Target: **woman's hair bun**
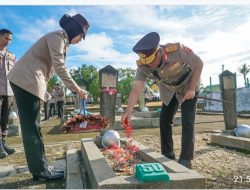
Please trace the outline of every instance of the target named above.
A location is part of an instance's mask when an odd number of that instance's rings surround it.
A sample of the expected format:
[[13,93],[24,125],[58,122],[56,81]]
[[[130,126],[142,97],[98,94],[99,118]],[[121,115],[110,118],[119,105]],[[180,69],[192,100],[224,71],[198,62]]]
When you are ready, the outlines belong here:
[[70,15],[66,14],[64,14],[61,19],[60,18],[59,24],[63,29],[65,25],[72,19]]

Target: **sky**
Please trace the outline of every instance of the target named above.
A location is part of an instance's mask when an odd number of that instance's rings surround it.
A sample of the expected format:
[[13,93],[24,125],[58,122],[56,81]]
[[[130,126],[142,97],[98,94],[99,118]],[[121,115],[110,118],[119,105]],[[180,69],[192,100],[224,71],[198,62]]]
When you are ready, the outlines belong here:
[[69,69],[80,67],[82,64],[93,65],[98,69],[111,65],[116,68],[130,68],[137,69],[136,62],[138,56],[131,50],[139,39],[149,32],[158,32],[161,38],[160,44],[172,43],[179,42],[192,49],[204,62],[204,67],[202,73],[202,83],[205,87],[210,84],[210,76],[214,85],[219,83],[219,75],[222,71],[222,64],[225,69],[237,74],[237,87],[244,87],[243,76],[238,72],[238,68],[245,63],[250,65],[250,4],[208,4],[164,4],[160,5],[148,4],[130,4],[118,5],[113,3],[101,5],[97,4],[91,5],[16,5],[0,5],[0,28],[7,28],[13,32],[13,39],[8,48],[11,52],[15,53],[18,60],[40,37],[50,32],[61,29],[58,23],[63,14],[68,14],[73,15],[79,13],[85,16],[90,23],[90,27],[85,40],[76,45],[70,45],[67,55],[66,64]]

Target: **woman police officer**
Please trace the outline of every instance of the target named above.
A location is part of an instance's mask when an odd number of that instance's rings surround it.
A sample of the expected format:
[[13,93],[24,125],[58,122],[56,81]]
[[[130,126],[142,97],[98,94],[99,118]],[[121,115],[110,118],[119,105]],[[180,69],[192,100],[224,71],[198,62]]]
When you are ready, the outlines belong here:
[[89,27],[89,23],[82,15],[78,14],[71,16],[65,14],[60,20],[59,24],[64,29],[49,33],[40,38],[17,62],[7,77],[10,82],[16,99],[19,115],[25,153],[28,166],[30,172],[33,176],[33,180],[37,180],[40,178],[49,180],[50,179],[56,179],[64,177],[64,171],[56,171],[50,166],[49,166],[45,155],[45,151],[43,139],[40,129],[39,122],[40,124],[40,100],[44,101],[45,94],[47,89],[47,82],[54,71],[57,73],[67,87],[77,92],[80,97],[85,98],[87,92],[79,87],[71,77],[65,65],[65,61],[67,46],[76,44],[80,42],[82,38],[85,39],[85,36]]

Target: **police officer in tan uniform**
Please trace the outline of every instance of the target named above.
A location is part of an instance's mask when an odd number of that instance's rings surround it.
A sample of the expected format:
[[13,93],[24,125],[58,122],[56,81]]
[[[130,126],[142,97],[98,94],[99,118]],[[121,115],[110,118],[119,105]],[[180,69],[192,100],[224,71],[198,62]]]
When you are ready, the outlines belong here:
[[58,82],[56,89],[56,104],[57,108],[58,118],[61,118],[62,119],[64,115],[64,103],[65,95],[64,90],[60,84]]
[[155,32],[151,32],[138,41],[132,50],[139,55],[139,60],[136,61],[138,66],[134,85],[129,96],[127,108],[121,119],[123,123],[127,116],[130,122],[132,110],[137,101],[138,98],[143,89],[147,77],[154,77],[159,81],[160,97],[163,102],[160,117],[161,154],[171,159],[175,160],[175,155],[173,147],[172,129],[173,125],[173,119],[180,103],[181,105],[182,127],[182,131],[181,154],[178,162],[186,167],[191,168],[191,160],[193,159],[194,151],[194,127],[196,111],[196,106],[197,98],[194,96],[198,94],[200,77],[203,66],[202,60],[189,48],[180,43],[176,43],[161,45],[159,45],[160,38],[159,34]]
[[68,45],[73,45],[78,43],[85,38],[89,25],[88,21],[80,14],[77,14],[73,16],[65,15],[61,18],[59,23],[63,30],[55,31],[47,34],[40,38],[17,62],[9,73],[7,77],[11,83],[12,88],[15,95],[18,109],[25,153],[28,166],[30,173],[32,173],[34,180],[44,179],[48,180],[62,178],[64,175],[63,171],[56,171],[49,166],[45,154],[44,144],[39,124],[40,124],[40,100],[45,101],[45,96],[47,88],[47,83],[53,72],[56,72],[61,79],[68,88],[74,90],[82,98],[86,98],[87,92],[79,87],[71,77],[66,67],[65,63],[66,53]]
[[46,92],[45,97],[45,99],[43,103],[42,102],[44,111],[44,118],[40,121],[45,121],[49,120],[48,112],[49,102],[52,97],[51,96],[49,92]]
[[0,32],[0,159],[5,157],[15,152],[15,149],[10,147],[6,144],[8,118],[11,105],[13,102],[13,97],[14,95],[10,85],[9,82],[6,77],[8,73],[12,68],[15,62],[15,56],[13,53],[9,52],[7,48],[8,44],[12,41],[12,32],[7,29],[1,29]]
[[51,116],[52,117],[56,115],[56,105],[55,107],[56,101],[56,91],[52,86],[50,94],[51,95],[51,99],[49,101],[49,109],[48,120]]

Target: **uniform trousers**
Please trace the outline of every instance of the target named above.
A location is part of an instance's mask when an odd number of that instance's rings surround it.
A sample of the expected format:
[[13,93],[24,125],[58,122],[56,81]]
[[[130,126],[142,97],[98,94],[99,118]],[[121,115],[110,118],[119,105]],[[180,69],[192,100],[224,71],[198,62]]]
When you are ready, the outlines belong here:
[[56,115],[55,103],[49,103],[49,118]]
[[48,102],[43,102],[44,114],[44,119],[47,120],[48,120]]
[[45,149],[43,139],[41,132],[40,123],[40,108],[41,104],[40,99],[36,96],[28,92],[12,83],[10,83],[15,96],[19,115],[21,129],[24,148],[27,163],[30,173],[38,173],[43,171],[48,168],[48,164],[47,160],[45,156]]
[[0,131],[0,137],[3,136],[3,137],[7,136],[7,130],[8,118],[10,110],[10,108],[13,102],[13,96],[0,96],[0,128],[1,126]]
[[58,114],[58,118],[63,118],[64,114],[64,101],[57,101],[57,106]]
[[[195,140],[194,131],[195,118],[196,112],[196,108],[197,98],[196,98],[184,101],[181,105],[181,110],[182,128],[181,149],[180,159],[187,160],[191,160],[193,159],[194,151],[194,138]],[[168,106],[166,106],[163,102],[160,117],[160,126],[161,148],[161,153],[165,155],[169,153],[174,151],[174,146],[172,134],[173,120],[178,108],[179,104],[178,100],[177,99],[174,95],[170,102]]]

